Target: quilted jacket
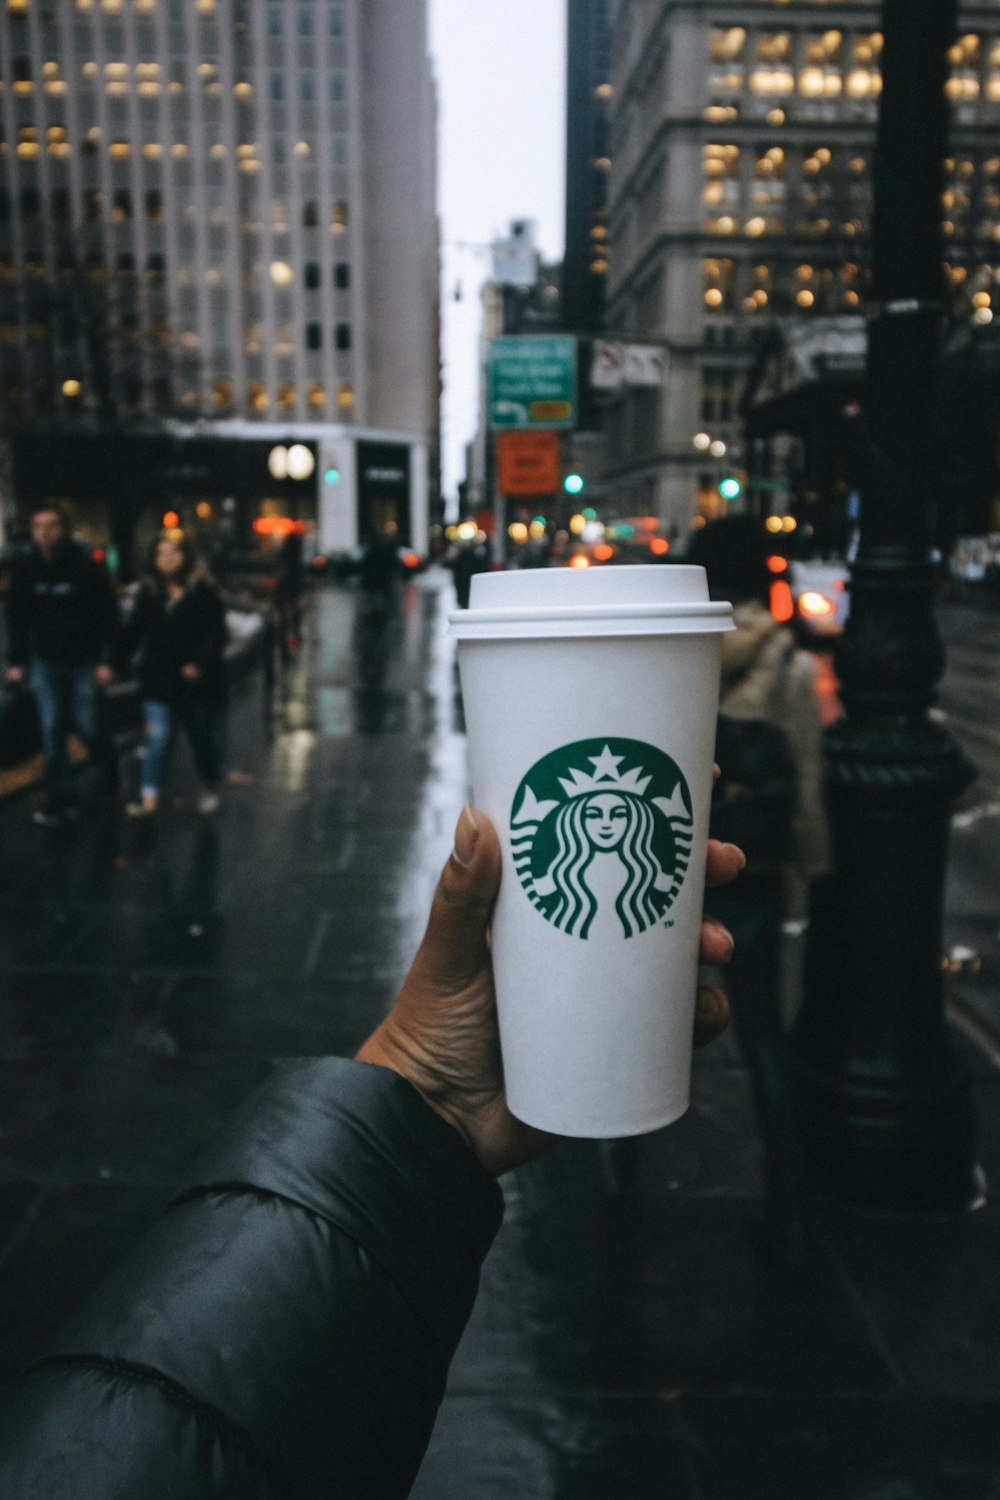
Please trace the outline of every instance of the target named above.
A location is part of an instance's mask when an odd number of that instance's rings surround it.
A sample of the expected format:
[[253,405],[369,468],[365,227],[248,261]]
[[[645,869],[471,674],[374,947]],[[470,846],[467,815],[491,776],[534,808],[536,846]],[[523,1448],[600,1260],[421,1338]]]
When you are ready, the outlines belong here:
[[0,1495],[7,1500],[394,1500],[408,1494],[429,1439],[451,1359],[476,1295],[480,1265],[502,1220],[502,1193],[455,1130],[429,1109],[406,1081],[386,1069],[344,1059],[322,1058],[283,1067],[249,1099],[198,1162],[151,1233],[0,1396]]

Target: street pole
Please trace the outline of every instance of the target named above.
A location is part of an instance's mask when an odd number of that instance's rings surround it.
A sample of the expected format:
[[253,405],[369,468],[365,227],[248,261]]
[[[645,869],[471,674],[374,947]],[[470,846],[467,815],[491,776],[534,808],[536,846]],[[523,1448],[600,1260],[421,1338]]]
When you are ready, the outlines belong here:
[[867,483],[863,487],[859,550],[852,568],[850,621],[836,659],[845,714],[826,734],[828,792],[834,850],[832,875],[816,888],[807,952],[804,1003],[790,1041],[809,1180],[815,1186],[857,1204],[904,1211],[951,1211],[968,1204],[974,1191],[975,1129],[966,1076],[957,1062],[946,1030],[941,966],[944,883],[950,808],[973,773],[952,738],[928,715],[945,660],[933,610],[937,568],[931,554],[937,489],[933,461],[939,355],[944,314],[940,194],[947,148],[946,53],[955,36],[956,0],[882,0],[883,85],[874,162],[873,277],[864,417],[869,447]]

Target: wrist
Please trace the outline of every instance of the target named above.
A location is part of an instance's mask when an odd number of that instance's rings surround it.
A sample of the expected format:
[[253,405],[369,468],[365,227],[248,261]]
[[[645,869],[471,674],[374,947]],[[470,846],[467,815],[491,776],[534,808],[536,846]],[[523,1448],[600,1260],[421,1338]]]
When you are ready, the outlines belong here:
[[426,1105],[456,1131],[476,1156],[480,1156],[473,1135],[461,1110],[457,1109],[447,1098],[433,1071],[414,1056],[412,1050],[401,1042],[387,1023],[383,1023],[365,1042],[355,1055],[356,1060],[389,1069],[405,1079],[415,1090]]

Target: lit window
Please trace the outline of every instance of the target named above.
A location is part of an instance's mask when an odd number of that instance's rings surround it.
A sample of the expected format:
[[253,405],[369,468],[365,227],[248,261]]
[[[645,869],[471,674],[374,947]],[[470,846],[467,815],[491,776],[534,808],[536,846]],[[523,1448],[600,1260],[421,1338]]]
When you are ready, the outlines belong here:
[[349,409],[353,407],[355,401],[353,386],[348,382],[341,382],[338,386],[336,400],[337,407],[341,409]]
[[344,200],[336,200],[333,205],[331,217],[331,232],[337,234],[342,233],[346,230],[348,223],[348,203]]
[[311,409],[324,409],[326,402],[325,389],[321,383],[314,381],[310,381],[308,387],[308,403]]
[[273,261],[270,267],[271,281],[277,286],[283,287],[290,286],[294,278],[294,273],[291,266],[287,262],[281,261]]
[[278,406],[280,410],[287,411],[294,409],[296,400],[294,383],[289,382],[280,382],[278,389]]

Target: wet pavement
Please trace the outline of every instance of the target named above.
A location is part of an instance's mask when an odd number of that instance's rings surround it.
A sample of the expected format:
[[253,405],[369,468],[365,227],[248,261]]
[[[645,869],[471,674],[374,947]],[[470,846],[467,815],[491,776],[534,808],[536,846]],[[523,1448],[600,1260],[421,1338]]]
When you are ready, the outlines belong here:
[[[353,1051],[390,1004],[416,943],[467,787],[464,742],[451,650],[442,633],[451,584],[432,572],[411,584],[394,619],[367,616],[348,589],[324,590],[310,618],[305,649],[269,700],[258,675],[240,685],[231,713],[230,782],[218,820],[198,820],[190,769],[182,755],[158,828],[137,827],[97,798],[76,834],[57,838],[33,828],[26,797],[0,804],[0,1377],[9,1373],[155,1215],[180,1171],[225,1114],[281,1057]],[[973,1500],[1000,1498],[997,1402],[1000,1392],[1000,1055],[968,1027],[955,1033],[974,1073],[988,1191],[982,1207],[958,1219],[910,1223],[817,1204],[814,1264],[792,1279],[756,1248],[763,1172],[745,1071],[732,1036],[698,1056],[690,1114],[672,1128],[626,1143],[566,1142],[504,1181],[507,1210],[419,1480],[414,1500]]]

